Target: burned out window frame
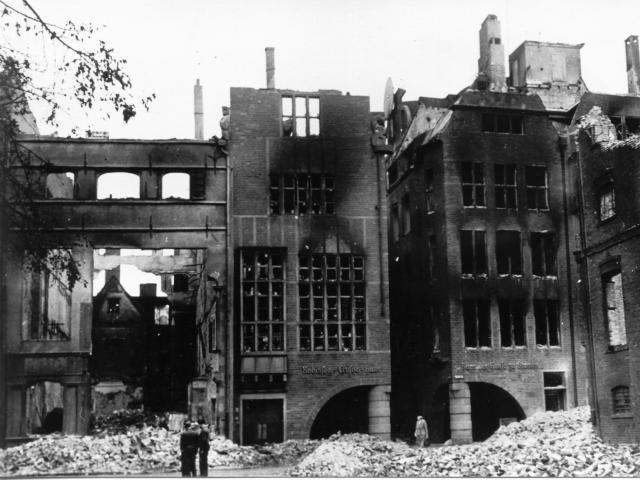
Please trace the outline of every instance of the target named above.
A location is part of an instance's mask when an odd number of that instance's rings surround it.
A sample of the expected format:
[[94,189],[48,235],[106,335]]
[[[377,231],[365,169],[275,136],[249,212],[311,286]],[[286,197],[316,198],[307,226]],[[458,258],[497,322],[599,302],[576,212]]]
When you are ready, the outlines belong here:
[[[302,137],[319,136],[321,132],[320,127],[320,97],[312,95],[283,94],[281,100],[283,136]],[[285,112],[285,103],[288,99],[291,103],[291,113],[290,115]],[[317,112],[312,112],[311,106],[313,102],[317,102]],[[288,134],[287,121],[291,124]],[[301,104],[300,100],[304,100],[304,105]],[[316,134],[311,132],[317,131]],[[304,124],[304,131],[300,131],[303,129]]]
[[[97,176],[96,181],[96,199],[100,201],[119,200],[125,201],[138,200],[142,199],[142,179],[139,171],[118,170],[116,171],[106,171],[102,172]],[[115,174],[123,174],[132,175],[137,177],[138,183],[138,189],[137,196],[131,197],[116,197],[114,198],[112,194],[108,197],[99,197],[98,193],[98,189],[100,184],[100,179],[107,175],[112,175]]]
[[[602,298],[603,318],[608,339],[608,349],[613,352],[628,349],[628,342],[626,328],[626,313],[624,303],[624,283],[619,258],[616,258],[601,266]],[[619,278],[617,287],[615,278]],[[610,299],[610,293],[614,297]],[[620,292],[615,291],[616,287]]]
[[561,347],[562,343],[561,334],[561,328],[559,304],[558,300],[554,299],[533,298],[533,309],[535,325],[535,339],[537,348],[546,348]]
[[498,306],[500,326],[500,339],[502,348],[526,348],[527,344],[525,309],[524,300],[519,298],[498,298]]
[[405,192],[401,199],[401,206],[400,211],[401,219],[401,228],[400,235],[404,236],[408,235],[411,231],[411,202],[409,193]]
[[[612,220],[617,216],[616,205],[616,196],[615,185],[612,171],[608,171],[607,173],[599,177],[594,183],[594,190],[596,193],[596,197],[597,213],[599,222],[602,223]],[[606,197],[609,197],[609,201],[605,203]]]
[[[54,200],[67,199],[71,200],[77,198],[78,191],[77,180],[77,172],[73,170],[67,170],[63,171],[48,171],[45,177],[45,187],[44,198],[48,200]],[[73,175],[71,192],[71,196],[54,196],[50,193],[49,188],[49,178],[52,176],[56,176],[58,175]]]
[[286,325],[285,284],[286,250],[281,248],[241,248],[239,257],[240,301],[241,346],[243,355],[260,354],[276,352],[284,352],[286,348],[286,338],[285,329]]
[[[550,402],[552,399],[558,402],[560,406],[559,410],[566,410],[566,375],[564,371],[542,371],[543,381],[543,387],[545,399],[545,410],[549,411],[548,407]],[[558,383],[557,379],[561,379]]]
[[335,215],[335,179],[334,175],[310,173],[294,173],[290,174],[270,174],[269,200],[270,215]]
[[435,211],[434,199],[435,197],[434,176],[433,169],[427,169],[425,172],[425,195],[426,213],[429,214],[436,212]]
[[400,237],[400,214],[398,202],[394,202],[391,206],[390,211],[390,223],[391,237],[393,242],[397,242]]
[[[28,327],[23,333],[23,339],[31,341],[70,341],[70,336],[72,305],[72,293],[62,278],[44,266],[38,271],[31,269],[24,275],[23,292],[25,323]],[[59,307],[57,312],[51,311],[50,298],[51,293],[57,293],[60,301],[54,303]],[[58,316],[62,315],[64,318],[52,318],[54,314]]]
[[487,298],[474,298],[472,299],[462,299],[462,307],[464,330],[464,344],[466,349],[492,349],[491,319],[490,310],[490,300]]
[[[549,182],[548,169],[546,165],[527,165],[525,168],[525,181],[526,191],[527,209],[539,211],[547,211],[550,209],[549,192]],[[533,169],[542,169],[544,173],[544,184],[542,185],[531,183],[533,175]]]
[[612,115],[608,117],[613,124],[616,129],[617,140],[625,140],[631,136],[640,134],[640,117],[634,116],[628,116]]
[[488,133],[494,133],[517,134],[521,135],[525,133],[525,128],[524,115],[520,114],[486,112],[482,114],[481,122],[482,126],[482,131]]
[[486,208],[486,178],[485,165],[481,162],[463,161],[461,164],[460,179],[461,177],[462,199],[463,207],[468,208]]
[[557,265],[556,242],[555,232],[544,231],[546,232],[530,232],[530,239],[532,273],[534,276],[545,277],[557,277]]
[[[467,276],[474,277],[481,276],[486,277],[488,273],[488,266],[486,244],[486,231],[475,229],[462,229],[460,238],[461,258],[461,273],[463,277]],[[470,234],[470,244],[466,239]],[[471,268],[467,268],[469,265]]]
[[[517,174],[518,170],[516,164],[495,164],[494,167],[495,193],[495,200],[496,208],[503,209],[517,209],[518,205],[517,184]],[[512,183],[509,183],[509,178],[512,177]]]
[[[496,249],[495,253],[496,259],[496,271],[499,276],[521,276],[523,272],[522,236],[520,230],[496,230]],[[505,239],[501,242],[500,237]]]
[[350,351],[367,351],[367,327],[365,256],[341,253],[319,253],[299,256],[298,288],[299,308],[298,347],[299,351],[327,352]]

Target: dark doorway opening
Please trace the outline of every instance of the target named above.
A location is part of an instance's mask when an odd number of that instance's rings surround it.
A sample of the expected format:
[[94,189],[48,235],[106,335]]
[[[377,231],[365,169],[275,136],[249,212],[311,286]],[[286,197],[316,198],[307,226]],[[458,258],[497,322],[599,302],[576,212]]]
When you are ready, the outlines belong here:
[[435,443],[442,443],[451,438],[449,411],[449,383],[440,385],[437,389],[433,399],[431,411],[427,417],[430,440]]
[[342,433],[368,433],[368,394],[371,387],[355,387],[343,391],[334,396],[325,404],[317,415],[312,426],[310,436],[313,439],[326,438],[339,431]]
[[284,440],[283,409],[284,399],[242,399],[242,443],[245,445],[281,442]]
[[525,418],[524,412],[516,400],[507,392],[501,388],[489,383],[469,382],[471,398],[472,436],[474,441],[483,441],[493,434],[501,424],[506,424],[512,421],[519,421]]

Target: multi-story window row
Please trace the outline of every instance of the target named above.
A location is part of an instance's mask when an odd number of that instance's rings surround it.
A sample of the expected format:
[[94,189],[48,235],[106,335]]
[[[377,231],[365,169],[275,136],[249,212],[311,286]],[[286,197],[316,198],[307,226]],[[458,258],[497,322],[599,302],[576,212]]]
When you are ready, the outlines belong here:
[[[524,299],[498,298],[497,301],[499,321],[500,346],[504,348],[527,347],[526,321],[527,305]],[[470,348],[492,348],[491,318],[489,298],[462,300],[465,347]],[[533,310],[535,322],[535,340],[537,348],[557,347],[561,345],[560,325],[557,300],[541,299],[533,299]]]
[[331,215],[335,213],[334,196],[334,179],[332,175],[299,173],[295,174],[270,175],[270,214],[275,215],[299,215],[312,214],[317,215],[324,214]]
[[349,351],[366,349],[366,322],[364,257],[348,254],[326,254],[300,255],[299,260],[299,349],[303,351]]

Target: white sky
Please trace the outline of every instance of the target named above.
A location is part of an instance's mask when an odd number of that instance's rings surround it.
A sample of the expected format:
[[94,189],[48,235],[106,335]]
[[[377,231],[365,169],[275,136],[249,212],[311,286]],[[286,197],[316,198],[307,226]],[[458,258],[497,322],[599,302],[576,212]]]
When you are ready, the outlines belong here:
[[[441,97],[458,91],[472,82],[477,70],[479,27],[488,14],[496,14],[501,22],[505,59],[524,40],[582,43],[582,75],[590,90],[613,93],[627,93],[624,41],[629,34],[640,34],[640,0],[535,0],[447,0],[192,0],[102,0],[31,0],[34,6],[45,19],[59,24],[69,19],[105,26],[100,35],[119,57],[128,59],[128,70],[138,95],[157,94],[149,112],[141,112],[126,125],[117,116],[105,121],[95,109],[85,117],[62,115],[58,134],[66,136],[74,122],[84,129],[107,130],[112,138],[194,138],[193,85],[198,77],[204,89],[205,138],[218,133],[222,105],[228,105],[230,86],[262,88],[266,87],[264,46],[275,46],[276,87],[301,90],[336,89],[356,95],[370,96],[372,110],[381,110],[386,77],[391,77],[395,86],[408,90],[405,99],[414,99],[421,95]],[[41,133],[51,133],[53,129],[40,122]]]

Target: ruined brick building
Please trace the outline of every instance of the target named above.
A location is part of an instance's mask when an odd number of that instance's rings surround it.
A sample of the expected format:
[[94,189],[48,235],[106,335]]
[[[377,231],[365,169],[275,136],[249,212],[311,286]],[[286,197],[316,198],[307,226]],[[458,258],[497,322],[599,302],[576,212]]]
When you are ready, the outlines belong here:
[[580,77],[580,46],[526,41],[510,56],[511,77],[505,76],[504,53],[498,19],[490,14],[480,28],[480,52],[478,76],[474,84],[441,100],[422,96],[416,101],[404,101],[401,88],[394,93],[393,109],[389,109],[388,132],[393,151],[387,161],[388,191],[393,399],[392,404],[393,431],[407,433],[416,414],[425,413],[435,441],[467,442],[486,438],[500,425],[542,410],[555,410],[586,403],[586,365],[574,303],[577,274],[572,254],[576,247],[573,225],[578,219],[570,213],[568,165],[559,137],[565,133],[571,120],[569,110],[586,90]]
[[51,219],[48,233],[58,236],[61,245],[72,246],[84,280],[70,289],[63,278],[23,270],[22,259],[11,259],[8,277],[21,280],[7,284],[6,331],[1,350],[7,365],[1,407],[0,429],[4,443],[15,443],[38,431],[86,432],[90,416],[123,408],[184,412],[194,418],[202,416],[235,441],[257,443],[351,431],[389,435],[390,363],[386,239],[382,233],[387,222],[383,190],[384,170],[371,148],[369,98],[342,94],[334,90],[307,92],[274,89],[273,49],[268,49],[267,89],[231,88],[231,106],[223,112],[221,139],[202,141],[202,91],[198,83],[195,88],[196,140],[146,141],[138,140],[25,138],[19,143],[34,173],[39,194],[34,206]]

